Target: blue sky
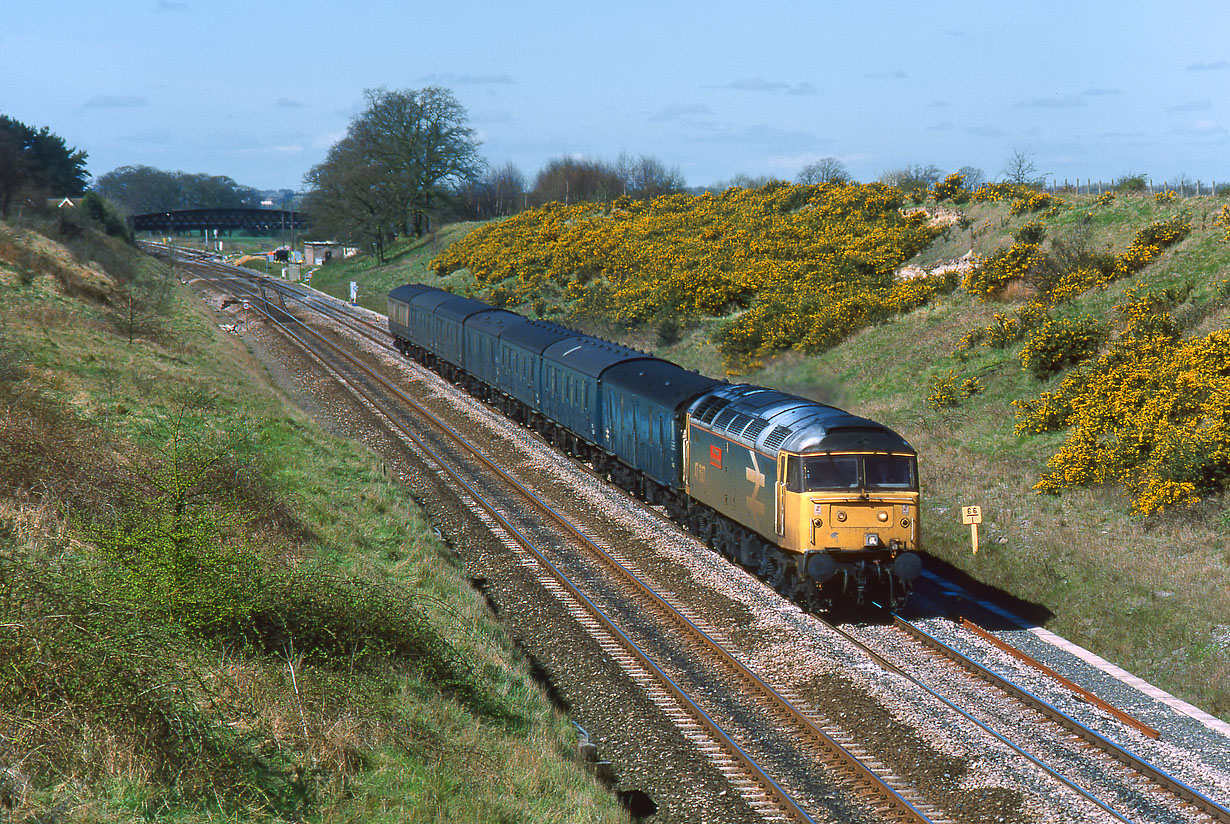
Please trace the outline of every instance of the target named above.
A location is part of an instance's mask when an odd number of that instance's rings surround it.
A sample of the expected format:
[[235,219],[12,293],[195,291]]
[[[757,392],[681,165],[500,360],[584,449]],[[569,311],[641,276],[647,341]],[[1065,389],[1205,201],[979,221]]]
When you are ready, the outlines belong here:
[[447,86],[465,106],[491,165],[513,162],[530,177],[549,159],[562,154],[612,160],[621,152],[653,155],[682,172],[689,185],[706,185],[742,174],[792,178],[812,159],[837,156],[860,181],[908,164],[933,164],[948,172],[969,164],[995,178],[1015,151],[1031,152],[1039,171],[1061,180],[1144,172],[1155,179],[1230,180],[1230,2],[934,2],[668,2],[581,3],[448,0],[429,2],[283,0],[4,0],[0,41],[0,113],[52,130],[88,153],[94,176],[128,164],[230,176],[246,186],[295,189],[361,109],[364,88]]

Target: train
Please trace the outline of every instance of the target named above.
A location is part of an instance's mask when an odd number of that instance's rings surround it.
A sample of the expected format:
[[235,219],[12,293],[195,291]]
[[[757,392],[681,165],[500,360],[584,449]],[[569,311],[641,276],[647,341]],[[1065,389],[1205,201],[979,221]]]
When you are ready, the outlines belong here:
[[921,511],[916,450],[891,428],[844,410],[769,388],[710,378],[654,355],[424,284],[405,284],[388,292],[388,329],[399,352],[433,370],[660,511],[728,559],[752,571],[776,591],[811,612],[831,612],[849,606],[874,603],[897,608],[904,605],[923,567],[920,551]]

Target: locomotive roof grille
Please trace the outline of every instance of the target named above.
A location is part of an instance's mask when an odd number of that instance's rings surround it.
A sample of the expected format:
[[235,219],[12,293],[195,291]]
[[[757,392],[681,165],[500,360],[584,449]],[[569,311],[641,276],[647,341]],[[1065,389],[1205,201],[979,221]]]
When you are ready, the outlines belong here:
[[740,416],[740,413],[733,409],[727,409],[723,410],[713,421],[712,426],[714,429],[725,430],[730,430],[730,424]]
[[762,419],[753,419],[752,421],[742,433],[743,438],[754,444],[765,429],[769,426],[768,422]]
[[713,419],[719,411],[729,405],[729,401],[723,398],[711,396],[701,403],[694,414],[695,419],[706,424],[711,423]]
[[789,428],[781,426],[776,426],[766,439],[764,445],[766,449],[775,450],[779,448],[793,431]]

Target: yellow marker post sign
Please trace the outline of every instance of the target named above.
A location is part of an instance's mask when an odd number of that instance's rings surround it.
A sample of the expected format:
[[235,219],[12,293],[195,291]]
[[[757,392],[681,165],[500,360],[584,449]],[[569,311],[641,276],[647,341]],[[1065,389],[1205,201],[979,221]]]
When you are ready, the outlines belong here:
[[982,521],[981,507],[976,505],[962,507],[962,524],[971,526],[971,536],[973,553],[976,554],[979,548],[978,526]]

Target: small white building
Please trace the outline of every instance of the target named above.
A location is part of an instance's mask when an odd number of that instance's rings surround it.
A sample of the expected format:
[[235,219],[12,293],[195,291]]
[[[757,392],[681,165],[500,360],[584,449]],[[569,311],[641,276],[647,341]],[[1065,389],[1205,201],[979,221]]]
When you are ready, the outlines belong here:
[[308,241],[304,243],[303,264],[311,266],[321,266],[333,259],[345,259],[357,254],[358,249],[354,247],[347,247],[340,243],[332,241]]

